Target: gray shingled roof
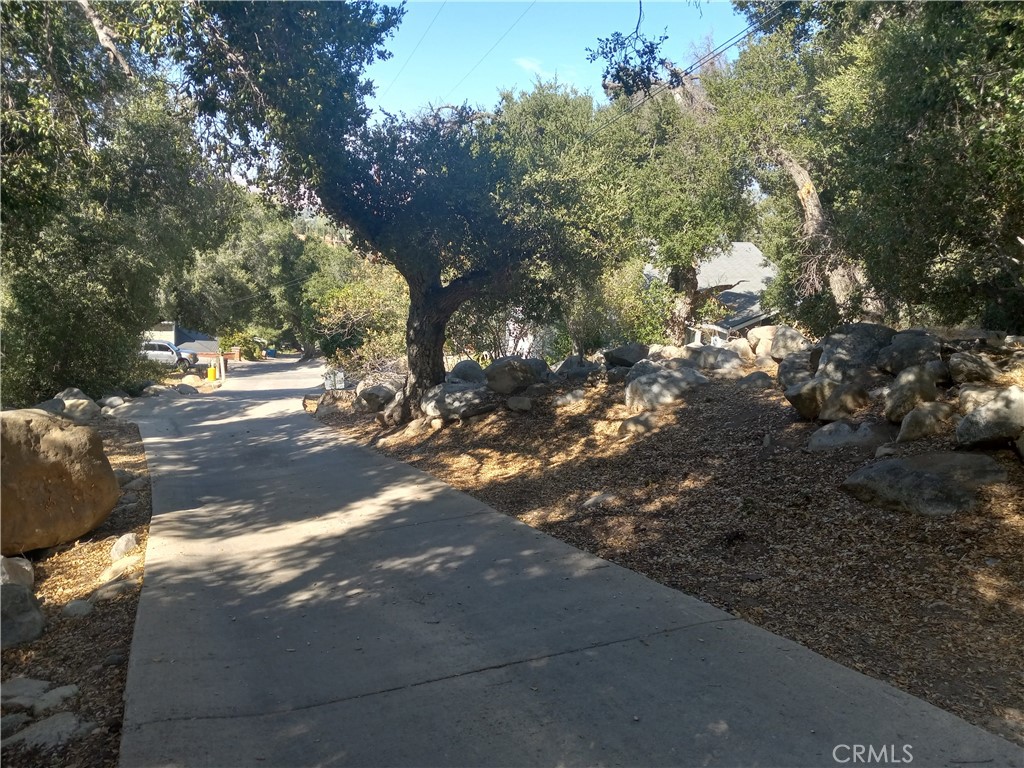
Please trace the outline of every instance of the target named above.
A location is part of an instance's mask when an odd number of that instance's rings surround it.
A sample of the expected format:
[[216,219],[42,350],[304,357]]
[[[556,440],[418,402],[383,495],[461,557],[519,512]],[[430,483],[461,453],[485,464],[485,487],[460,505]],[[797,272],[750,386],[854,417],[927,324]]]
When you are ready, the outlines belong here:
[[734,312],[718,325],[725,328],[742,327],[765,316],[760,304],[760,294],[776,274],[774,266],[767,264],[762,253],[752,242],[734,242],[729,250],[701,264],[698,270],[698,288],[702,290],[721,285],[733,286],[718,294],[718,298]]

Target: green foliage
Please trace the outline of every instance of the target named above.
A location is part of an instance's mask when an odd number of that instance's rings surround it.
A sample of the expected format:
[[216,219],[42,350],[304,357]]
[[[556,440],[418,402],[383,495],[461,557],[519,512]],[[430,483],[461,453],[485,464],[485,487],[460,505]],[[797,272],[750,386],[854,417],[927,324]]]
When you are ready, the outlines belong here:
[[122,95],[120,105],[96,123],[106,139],[92,150],[90,166],[71,169],[56,186],[44,225],[32,233],[16,227],[3,230],[3,393],[5,405],[24,405],[49,396],[71,384],[93,392],[125,382],[137,364],[140,334],[158,319],[156,293],[161,275],[182,271],[197,249],[211,246],[220,234],[219,213],[224,186],[204,165],[188,125],[174,116],[174,104],[158,84],[138,84]]

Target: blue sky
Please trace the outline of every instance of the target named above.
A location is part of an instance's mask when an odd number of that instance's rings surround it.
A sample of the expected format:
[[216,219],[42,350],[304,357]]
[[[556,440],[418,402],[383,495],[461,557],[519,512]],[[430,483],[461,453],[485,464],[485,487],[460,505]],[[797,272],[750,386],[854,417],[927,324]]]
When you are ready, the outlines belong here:
[[[596,46],[598,37],[608,37],[614,31],[630,32],[635,28],[638,14],[637,0],[556,2],[548,0],[514,2],[408,1],[404,19],[388,46],[393,58],[373,65],[367,73],[377,86],[377,95],[369,104],[391,112],[415,113],[428,105],[468,103],[489,109],[497,103],[500,88],[529,90],[538,75],[545,79],[557,76],[560,81],[601,98],[601,63],[588,63],[586,48]],[[690,2],[644,0],[642,30],[652,37],[665,33],[670,37],[662,51],[677,64],[688,65],[694,60],[694,47],[710,36],[716,45],[746,28],[746,23],[727,2],[701,2],[699,7]]]

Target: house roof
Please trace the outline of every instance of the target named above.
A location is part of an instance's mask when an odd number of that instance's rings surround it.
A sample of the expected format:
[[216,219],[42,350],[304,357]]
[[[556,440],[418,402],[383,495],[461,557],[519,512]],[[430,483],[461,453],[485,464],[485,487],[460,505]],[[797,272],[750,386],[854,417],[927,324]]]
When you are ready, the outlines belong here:
[[725,329],[741,328],[758,321],[768,314],[760,306],[760,295],[776,273],[774,266],[767,263],[760,249],[750,242],[734,242],[729,250],[718,255],[699,265],[698,272],[698,290],[705,290],[720,286],[726,287],[717,296],[733,313],[718,324]]

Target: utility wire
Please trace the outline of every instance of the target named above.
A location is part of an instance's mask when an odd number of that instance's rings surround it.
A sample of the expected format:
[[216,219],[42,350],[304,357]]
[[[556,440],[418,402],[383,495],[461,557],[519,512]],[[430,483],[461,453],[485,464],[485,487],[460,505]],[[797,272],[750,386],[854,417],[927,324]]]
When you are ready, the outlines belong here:
[[427,35],[447,3],[447,0],[445,0],[437,11],[424,32],[402,65],[400,69],[391,82],[380,96],[381,99],[390,91],[402,74]]
[[537,0],[533,0],[527,8],[523,12],[508,28],[488,50],[443,98],[445,102],[479,66],[502,41],[532,8],[536,4]]
[[[684,76],[689,76],[702,67],[742,41],[749,33],[761,26],[770,22],[781,13],[781,5],[772,12],[773,13],[760,22],[754,21],[744,29],[711,51],[703,55],[681,72]],[[589,140],[608,127],[660,94],[671,88],[671,84],[667,83],[647,93],[645,97],[630,105],[622,112],[611,119],[603,123],[584,136],[584,140]]]

